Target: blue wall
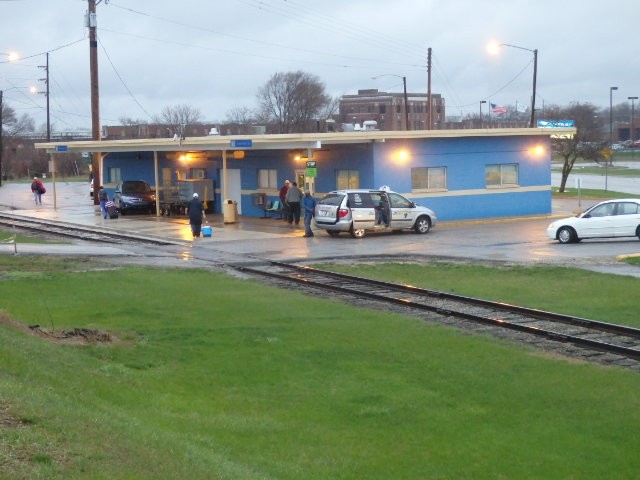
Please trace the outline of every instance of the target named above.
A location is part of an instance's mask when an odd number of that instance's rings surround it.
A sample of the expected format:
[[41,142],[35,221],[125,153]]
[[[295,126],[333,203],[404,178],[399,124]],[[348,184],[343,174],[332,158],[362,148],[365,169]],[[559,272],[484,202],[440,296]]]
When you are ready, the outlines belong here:
[[[375,186],[388,185],[393,190],[411,197],[416,203],[433,208],[439,218],[445,220],[480,218],[551,213],[551,199],[550,142],[548,137],[532,136],[516,137],[463,137],[393,141],[377,144],[374,151]],[[447,189],[443,192],[411,192],[411,169],[418,167],[446,167],[447,177]],[[488,164],[518,164],[518,184],[516,188],[486,188],[485,169]],[[538,145],[544,148],[542,154],[533,152]],[[403,151],[408,154],[403,161],[398,154]]]
[[[418,203],[434,209],[440,220],[468,219],[520,215],[547,214],[551,212],[550,139],[544,136],[496,137],[487,136],[391,140],[358,144],[328,145],[315,152],[313,159],[317,161],[316,191],[319,196],[336,188],[337,171],[347,169],[359,171],[360,188],[376,188],[387,184],[393,190],[408,196]],[[243,216],[263,216],[263,210],[253,205],[252,193],[264,192],[269,200],[275,200],[285,179],[295,180],[295,169],[305,169],[304,161],[296,161],[290,150],[247,150],[243,159],[234,159],[230,153],[227,159],[227,169],[241,169],[242,207]],[[122,179],[143,179],[151,185],[155,184],[152,152],[110,153],[104,161],[105,175],[110,167],[120,167]],[[411,192],[411,167],[447,167],[447,190],[442,192]],[[487,164],[517,164],[519,185],[514,188],[486,188],[485,171]],[[220,152],[211,152],[210,158],[190,163],[188,168],[205,168],[207,177],[213,179],[217,189],[215,211],[221,213],[220,200],[222,161]],[[258,189],[258,169],[277,169],[278,187],[265,192]],[[159,152],[159,169],[184,167],[173,153],[167,154]],[[532,153],[534,146],[543,146],[543,155]],[[404,160],[400,160],[397,153],[403,149],[409,156]]]

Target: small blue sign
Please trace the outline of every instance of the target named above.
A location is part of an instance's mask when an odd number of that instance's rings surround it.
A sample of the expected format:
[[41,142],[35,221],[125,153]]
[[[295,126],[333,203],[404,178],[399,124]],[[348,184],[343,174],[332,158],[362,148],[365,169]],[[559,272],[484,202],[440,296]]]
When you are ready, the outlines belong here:
[[55,151],[58,152],[67,152],[68,150],[68,146],[66,145],[56,145],[55,147]]
[[251,148],[252,146],[252,140],[250,139],[240,139],[236,140],[231,140],[231,147],[234,148]]
[[541,128],[574,128],[575,124],[574,120],[537,120],[537,126]]

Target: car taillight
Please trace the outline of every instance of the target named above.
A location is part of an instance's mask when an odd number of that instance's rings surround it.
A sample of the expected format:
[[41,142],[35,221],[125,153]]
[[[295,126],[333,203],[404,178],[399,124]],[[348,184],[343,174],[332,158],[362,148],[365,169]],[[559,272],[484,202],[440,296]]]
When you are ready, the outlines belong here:
[[338,210],[338,218],[343,218],[348,215],[350,209],[342,208]]

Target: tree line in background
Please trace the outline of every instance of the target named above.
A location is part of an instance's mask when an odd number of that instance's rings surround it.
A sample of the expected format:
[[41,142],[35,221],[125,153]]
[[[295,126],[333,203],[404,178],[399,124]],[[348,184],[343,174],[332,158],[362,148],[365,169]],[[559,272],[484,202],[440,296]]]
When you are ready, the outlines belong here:
[[[226,124],[246,127],[258,125],[264,126],[266,133],[301,133],[318,131],[318,121],[332,118],[337,112],[340,98],[331,98],[326,92],[325,86],[317,76],[301,71],[275,73],[256,93],[257,107],[237,106],[227,113]],[[603,154],[609,139],[609,108],[601,109],[590,103],[573,102],[568,106],[546,106],[543,113],[545,120],[574,120],[578,133],[573,139],[554,139],[553,151],[563,159],[563,187],[576,159],[581,158],[598,162],[609,161]],[[47,171],[48,157],[44,152],[34,150],[35,122],[26,114],[19,117],[6,102],[2,104],[3,136],[2,174],[4,179],[11,178],[29,177],[36,173]],[[182,135],[189,126],[202,124],[202,114],[198,108],[188,105],[165,106],[161,112],[153,117],[152,121],[166,130],[167,136]],[[87,173],[88,160],[71,154],[58,157],[58,175],[69,176]],[[612,114],[615,122],[628,122],[631,114],[629,105],[625,103],[614,106]],[[135,127],[149,123],[127,117],[120,117],[120,124],[125,127]],[[507,112],[517,112],[515,107],[507,106]],[[240,133],[250,133],[246,129]]]

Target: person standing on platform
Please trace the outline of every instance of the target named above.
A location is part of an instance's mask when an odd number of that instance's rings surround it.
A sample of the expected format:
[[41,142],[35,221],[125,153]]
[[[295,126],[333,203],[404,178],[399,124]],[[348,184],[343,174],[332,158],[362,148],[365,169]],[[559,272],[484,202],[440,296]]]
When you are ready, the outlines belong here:
[[291,224],[295,221],[295,225],[299,225],[300,217],[300,212],[301,208],[300,204],[302,197],[302,192],[298,187],[296,182],[292,182],[287,192],[286,197],[286,202],[288,206],[289,211],[288,216],[288,223]]
[[315,198],[311,195],[310,190],[305,190],[305,193],[302,199],[302,206],[304,213],[304,218],[305,232],[304,237],[313,237],[314,235],[311,229],[311,221],[313,217],[315,212],[316,202]]
[[281,207],[282,218],[286,221],[288,220],[288,208],[286,204],[286,195],[289,189],[290,185],[290,181],[287,179],[282,187],[279,192],[279,196]]
[[204,207],[203,203],[199,199],[197,193],[194,192],[192,200],[188,203],[187,208],[188,215],[193,237],[195,238],[200,236],[202,224],[203,219],[205,218]]

